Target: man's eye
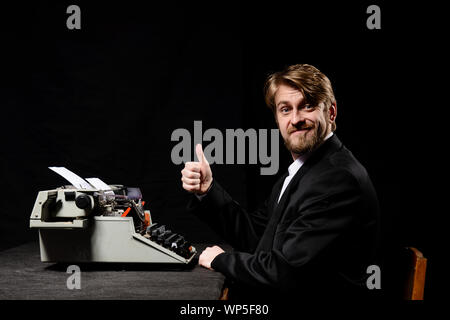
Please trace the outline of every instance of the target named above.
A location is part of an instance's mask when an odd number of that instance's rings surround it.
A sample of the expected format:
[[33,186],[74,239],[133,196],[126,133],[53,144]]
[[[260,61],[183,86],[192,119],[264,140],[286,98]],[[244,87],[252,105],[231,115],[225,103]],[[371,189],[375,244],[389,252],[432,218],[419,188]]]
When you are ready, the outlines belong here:
[[306,110],[314,110],[315,108],[313,105],[307,104],[302,107]]
[[285,107],[281,107],[283,108],[280,108],[280,111],[283,113],[285,113],[289,111],[289,108]]

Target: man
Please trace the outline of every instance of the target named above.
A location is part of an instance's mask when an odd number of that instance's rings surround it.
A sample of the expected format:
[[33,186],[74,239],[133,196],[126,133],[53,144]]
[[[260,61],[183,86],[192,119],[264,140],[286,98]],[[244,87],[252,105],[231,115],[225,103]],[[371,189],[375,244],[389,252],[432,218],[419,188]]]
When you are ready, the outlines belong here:
[[267,105],[271,108],[283,139],[294,160],[287,172],[275,185],[269,198],[256,212],[249,213],[230,197],[213,178],[211,170],[200,145],[195,146],[199,162],[187,162],[182,172],[183,189],[197,195],[198,207],[208,208],[201,213],[207,221],[219,226],[236,251],[226,252],[218,246],[209,247],[203,251],[199,258],[200,265],[223,273],[230,281],[235,296],[253,297],[257,296],[270,297],[356,297],[368,291],[366,284],[367,267],[373,264],[378,226],[379,212],[376,194],[366,171],[334,133],[336,126],[337,107],[332,87],[328,78],[313,66],[304,64],[290,66],[285,70],[271,75],[266,82],[265,95]]

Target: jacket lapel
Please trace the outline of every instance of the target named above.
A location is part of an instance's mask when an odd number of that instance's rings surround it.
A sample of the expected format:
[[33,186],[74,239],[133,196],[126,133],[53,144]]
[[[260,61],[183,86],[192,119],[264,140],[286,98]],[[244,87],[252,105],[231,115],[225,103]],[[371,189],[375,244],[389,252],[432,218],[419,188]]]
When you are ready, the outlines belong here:
[[288,172],[286,172],[276,183],[271,193],[268,204],[268,211],[270,214],[271,212],[269,220],[270,219],[274,213],[278,203],[277,201],[282,188],[282,186],[286,177],[288,176]]

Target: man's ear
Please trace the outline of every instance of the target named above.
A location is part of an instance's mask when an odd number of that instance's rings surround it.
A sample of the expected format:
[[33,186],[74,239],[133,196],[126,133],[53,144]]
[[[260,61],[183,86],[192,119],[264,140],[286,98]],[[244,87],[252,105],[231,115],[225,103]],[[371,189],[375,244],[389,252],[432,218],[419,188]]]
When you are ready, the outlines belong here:
[[334,122],[337,116],[337,106],[336,102],[333,102],[330,106],[328,112],[330,121]]

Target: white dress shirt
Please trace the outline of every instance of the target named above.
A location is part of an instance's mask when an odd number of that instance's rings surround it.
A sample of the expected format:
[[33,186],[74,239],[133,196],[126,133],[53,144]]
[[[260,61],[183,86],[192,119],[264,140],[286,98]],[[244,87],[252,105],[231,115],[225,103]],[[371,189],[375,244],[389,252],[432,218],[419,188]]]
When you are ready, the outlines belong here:
[[[285,178],[281,191],[279,196],[278,201],[279,202],[284,192],[289,184],[291,180],[302,166],[310,154],[309,153],[298,157],[288,168],[289,175]],[[332,132],[326,136],[324,140],[325,141],[330,138],[333,134],[333,132]]]

